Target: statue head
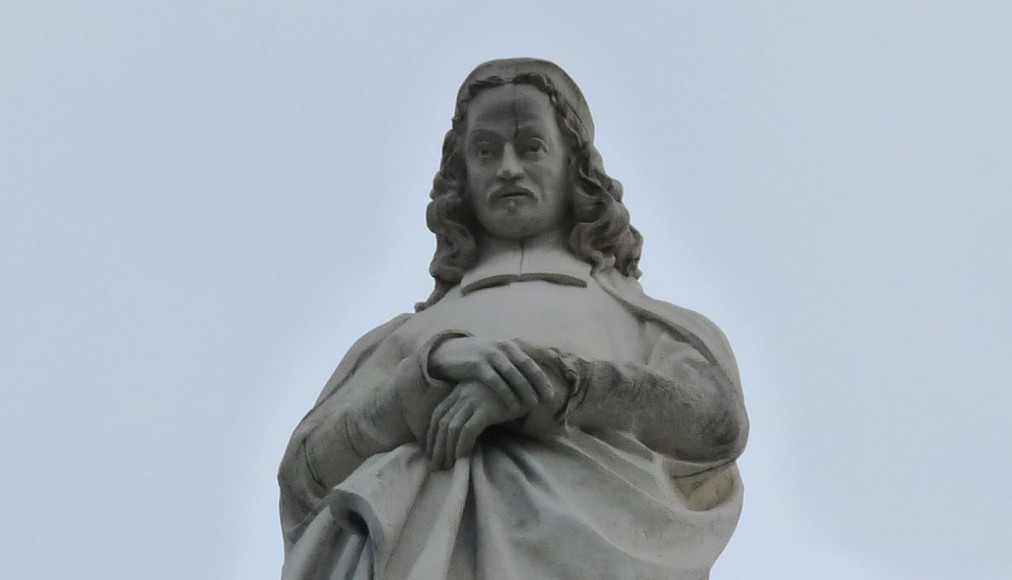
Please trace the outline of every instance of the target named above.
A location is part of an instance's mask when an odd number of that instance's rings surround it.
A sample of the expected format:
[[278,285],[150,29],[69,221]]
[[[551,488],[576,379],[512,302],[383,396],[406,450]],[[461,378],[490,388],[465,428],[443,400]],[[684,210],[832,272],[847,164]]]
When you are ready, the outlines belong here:
[[622,202],[622,185],[605,173],[601,156],[593,145],[594,127],[588,106],[577,84],[559,66],[544,60],[522,58],[489,61],[478,66],[465,80],[458,93],[451,127],[444,138],[440,168],[434,179],[427,212],[428,227],[437,237],[437,247],[429,269],[436,286],[428,300],[415,306],[420,310],[438,301],[478,260],[478,241],[486,236],[519,242],[560,228],[570,251],[598,271],[614,268],[623,275],[638,279],[642,237],[630,224],[628,212]]

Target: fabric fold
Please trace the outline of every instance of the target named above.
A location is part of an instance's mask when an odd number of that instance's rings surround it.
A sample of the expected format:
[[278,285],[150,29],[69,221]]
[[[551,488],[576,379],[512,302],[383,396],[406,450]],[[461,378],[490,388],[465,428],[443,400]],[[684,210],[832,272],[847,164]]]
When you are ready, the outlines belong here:
[[[733,531],[740,511],[741,484],[726,486],[721,497],[706,510],[696,510],[661,461],[631,440],[618,447],[585,433],[535,440],[502,429],[488,432],[469,458],[459,460],[451,470],[433,472],[418,446],[412,443],[373,458],[326,497],[326,508],[318,513],[289,556],[283,580],[313,580],[334,578],[408,580],[473,579],[524,580],[532,578],[702,580]],[[710,478],[728,477],[715,469]]]

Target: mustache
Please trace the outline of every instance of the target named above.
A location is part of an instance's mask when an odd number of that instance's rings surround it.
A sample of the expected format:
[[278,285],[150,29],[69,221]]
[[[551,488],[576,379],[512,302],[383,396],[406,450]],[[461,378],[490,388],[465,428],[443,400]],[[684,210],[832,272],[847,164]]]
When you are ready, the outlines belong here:
[[490,201],[496,201],[507,197],[520,196],[524,196],[535,197],[533,192],[527,188],[519,185],[511,184],[498,188],[491,193],[489,197]]

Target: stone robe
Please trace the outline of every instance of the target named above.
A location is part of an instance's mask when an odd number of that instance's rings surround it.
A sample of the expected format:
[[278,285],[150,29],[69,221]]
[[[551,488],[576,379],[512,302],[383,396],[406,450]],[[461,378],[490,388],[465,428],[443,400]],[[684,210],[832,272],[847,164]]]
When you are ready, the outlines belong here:
[[[384,432],[365,434],[391,450],[370,456],[333,489],[312,489],[299,469],[282,467],[282,519],[287,547],[283,579],[350,579],[433,580],[444,579],[704,579],[736,526],[742,503],[742,484],[733,458],[710,461],[672,456],[653,450],[628,431],[616,429],[587,430],[542,419],[545,426],[537,436],[510,426],[493,426],[480,437],[474,451],[447,471],[432,471],[418,443],[383,442]],[[292,440],[307,436],[322,413],[349,413],[433,336],[451,329],[489,338],[520,338],[565,352],[607,368],[594,381],[637,380],[638,373],[649,372],[681,380],[694,380],[683,371],[692,363],[710,365],[730,382],[740,402],[739,380],[733,357],[721,332],[701,315],[645,297],[637,282],[611,271],[592,273],[589,265],[553,248],[519,247],[484,261],[436,304],[416,314],[400,316],[361,339],[348,354]],[[347,452],[335,442],[334,455]],[[609,384],[593,384],[590,388],[609,389]]]

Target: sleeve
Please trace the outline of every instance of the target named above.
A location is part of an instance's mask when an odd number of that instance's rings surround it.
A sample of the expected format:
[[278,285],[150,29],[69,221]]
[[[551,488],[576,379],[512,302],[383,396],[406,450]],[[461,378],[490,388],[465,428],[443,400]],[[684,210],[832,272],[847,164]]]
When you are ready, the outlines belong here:
[[684,464],[684,475],[702,471],[733,460],[739,456],[747,438],[748,422],[739,388],[720,365],[709,359],[688,343],[676,339],[661,326],[647,321],[643,339],[648,348],[642,362],[586,360],[567,354],[558,355],[566,382],[570,384],[569,396],[556,416],[559,421],[587,430],[615,428],[631,431],[645,445]]
[[[373,406],[382,407],[391,403],[389,380],[400,367],[401,358],[391,344],[388,335],[381,337],[367,335],[358,341],[340,363],[315,404],[295,428],[279,467],[280,507],[286,552],[301,534],[307,522],[329,490],[357,468],[365,459],[364,446],[353,441],[351,425],[366,412],[371,394]],[[385,431],[392,438],[386,443],[393,444],[395,435],[393,428]]]
[[368,335],[356,343],[342,361],[314,406],[295,429],[279,469],[278,478],[281,491],[281,517],[287,548],[301,533],[303,525],[332,487],[340,483],[369,457],[395,448],[424,436],[432,408],[441,400],[452,385],[430,381],[426,368],[429,353],[438,343],[454,335],[453,331],[436,334],[417,349],[404,346],[390,330],[378,336]]

